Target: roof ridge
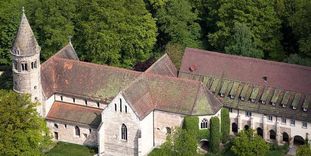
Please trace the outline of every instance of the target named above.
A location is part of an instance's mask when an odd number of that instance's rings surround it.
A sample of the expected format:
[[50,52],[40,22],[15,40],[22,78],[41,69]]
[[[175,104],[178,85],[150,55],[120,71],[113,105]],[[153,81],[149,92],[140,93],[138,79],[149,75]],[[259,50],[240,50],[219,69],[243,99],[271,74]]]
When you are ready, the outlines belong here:
[[159,62],[163,59],[166,58],[164,57],[168,55],[166,53],[163,55],[155,62],[146,70],[143,72],[147,72],[153,68],[151,67],[153,67]]
[[89,66],[95,66],[107,68],[113,69],[124,72],[139,74],[143,73],[141,72],[140,72],[128,69],[118,67],[106,65],[107,64],[99,64],[88,62],[75,60],[63,58],[57,57],[52,58],[55,60],[59,60],[73,62],[77,64]]
[[[271,64],[281,66],[288,66],[294,68],[298,68],[306,70],[311,70],[311,67],[301,65],[293,64],[282,62],[275,61],[271,60],[267,60],[256,58],[249,57],[245,56],[237,55],[227,54],[215,51],[204,50],[200,49],[186,47],[185,52],[194,52],[198,53],[214,55],[222,57],[226,57],[239,59],[246,60],[250,60],[258,62],[262,62]],[[192,51],[189,50],[193,49],[192,50]]]

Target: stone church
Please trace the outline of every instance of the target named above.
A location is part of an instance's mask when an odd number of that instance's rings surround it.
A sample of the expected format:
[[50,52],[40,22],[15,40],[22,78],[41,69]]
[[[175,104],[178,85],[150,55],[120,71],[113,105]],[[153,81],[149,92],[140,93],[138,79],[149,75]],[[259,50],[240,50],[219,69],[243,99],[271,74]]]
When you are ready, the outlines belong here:
[[23,12],[17,35],[11,51],[12,56],[13,90],[19,93],[27,93],[31,95],[32,101],[37,101],[41,103],[37,110],[41,116],[45,118],[54,140],[98,147],[98,155],[146,155],[155,147],[159,146],[165,141],[166,135],[170,133],[174,127],[181,126],[184,116],[189,115],[198,116],[200,122],[198,126],[200,129],[209,128],[209,119],[213,116],[220,116],[220,110],[223,106],[229,109],[230,115],[232,135],[245,128],[253,128],[265,139],[270,142],[297,144],[302,144],[311,132],[311,68],[302,66],[218,53],[189,48],[185,50],[180,70],[176,69],[168,55],[164,55],[143,72],[96,64],[80,61],[73,47],[70,42],[45,62],[40,63],[40,48],[26,17]]

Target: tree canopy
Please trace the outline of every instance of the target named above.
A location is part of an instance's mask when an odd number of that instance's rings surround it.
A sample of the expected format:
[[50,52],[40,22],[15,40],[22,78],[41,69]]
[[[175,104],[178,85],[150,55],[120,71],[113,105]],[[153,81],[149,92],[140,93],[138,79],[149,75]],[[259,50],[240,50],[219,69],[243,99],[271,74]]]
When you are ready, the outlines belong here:
[[231,150],[232,150],[234,154],[241,156],[255,156],[253,155],[259,156],[263,156],[268,152],[269,148],[269,146],[262,137],[259,136],[251,129],[247,130],[242,130],[242,131],[238,133],[237,137],[233,139]]
[[21,13],[21,7],[25,6],[26,14],[41,47],[41,57],[44,61],[68,43],[68,37],[72,35],[72,42],[78,53],[80,60],[129,68],[133,67],[138,62],[142,62],[151,57],[156,57],[171,49],[170,56],[177,56],[176,62],[181,61],[182,52],[170,47],[175,46],[199,48],[237,55],[280,61],[311,66],[311,17],[311,0],[233,0],[229,1],[225,0],[123,0],[116,1],[100,0],[85,1],[81,0],[8,0],[0,2],[0,56],[0,65],[7,65],[11,64],[10,51],[18,26]]
[[48,129],[47,129],[45,120],[39,116],[36,110],[37,103],[31,103],[29,96],[24,95],[20,95],[12,91],[0,90],[0,138],[0,155],[12,156],[15,155],[41,155],[42,151],[51,143]]

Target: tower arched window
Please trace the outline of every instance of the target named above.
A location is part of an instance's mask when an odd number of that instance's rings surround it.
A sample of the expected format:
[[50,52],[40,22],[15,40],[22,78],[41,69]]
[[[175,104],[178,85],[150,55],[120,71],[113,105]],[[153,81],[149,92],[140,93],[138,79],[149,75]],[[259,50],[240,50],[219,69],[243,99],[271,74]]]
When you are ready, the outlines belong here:
[[208,121],[205,117],[201,122],[201,128],[208,128]]
[[127,128],[125,124],[122,124],[121,129],[121,139],[123,140],[127,140]]
[[76,136],[80,136],[80,130],[78,126],[75,126],[75,134]]

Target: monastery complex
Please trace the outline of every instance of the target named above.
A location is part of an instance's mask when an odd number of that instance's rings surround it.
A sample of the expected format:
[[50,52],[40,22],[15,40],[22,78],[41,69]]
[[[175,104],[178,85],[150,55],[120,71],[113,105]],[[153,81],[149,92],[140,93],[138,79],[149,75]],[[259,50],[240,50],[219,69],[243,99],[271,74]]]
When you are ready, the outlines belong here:
[[229,108],[231,134],[233,135],[246,128],[252,128],[268,142],[296,144],[302,144],[307,137],[311,139],[311,68],[302,66],[231,55],[189,48],[185,49],[180,69],[176,69],[169,56],[165,54],[145,71],[141,72],[131,70],[79,61],[78,57],[71,43],[67,45],[46,61],[40,64],[40,48],[26,17],[23,13],[17,35],[11,52],[13,63],[12,67],[14,91],[20,93],[30,93],[32,101],[37,101],[42,104],[36,109],[46,120],[55,141],[61,141],[90,146],[98,147],[98,155],[146,155],[154,148],[165,142],[166,136],[175,127],[181,126],[185,115],[199,116],[199,129],[209,128],[209,119],[214,116],[220,117],[220,110],[224,107]]

